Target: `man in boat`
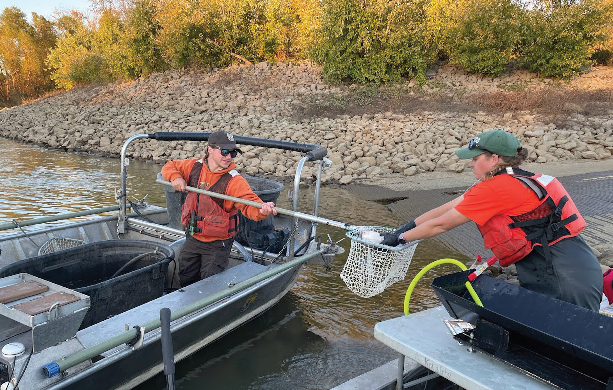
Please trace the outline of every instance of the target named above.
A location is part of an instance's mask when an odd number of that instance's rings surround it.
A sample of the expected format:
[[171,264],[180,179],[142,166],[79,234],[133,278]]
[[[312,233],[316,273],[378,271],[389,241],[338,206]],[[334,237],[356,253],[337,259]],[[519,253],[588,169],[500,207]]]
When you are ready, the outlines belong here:
[[177,191],[186,191],[186,186],[189,186],[261,203],[261,208],[246,205],[189,191],[182,207],[182,224],[187,228],[187,237],[179,257],[179,278],[182,287],[221,272],[227,268],[234,237],[237,232],[239,210],[246,217],[253,220],[262,220],[273,214],[277,215],[274,202],[264,202],[253,192],[245,178],[238,173],[233,159],[242,151],[237,147],[233,135],[222,131],[210,134],[205,154],[202,158],[169,161],[162,168],[161,173],[164,179],[171,182],[173,188]]
[[517,167],[527,159],[528,152],[511,133],[494,128],[471,139],[467,147],[454,151],[460,159],[471,159],[470,164],[477,182],[461,196],[412,220],[401,226],[393,233],[384,234],[383,244],[393,246],[410,241],[432,237],[473,220],[482,234],[486,249],[491,249],[503,267],[515,264],[520,285],[525,288],[593,310],[598,312],[603,290],[603,279],[600,265],[596,257],[580,235],[585,226],[585,221],[567,192],[557,179],[551,176],[531,173]]

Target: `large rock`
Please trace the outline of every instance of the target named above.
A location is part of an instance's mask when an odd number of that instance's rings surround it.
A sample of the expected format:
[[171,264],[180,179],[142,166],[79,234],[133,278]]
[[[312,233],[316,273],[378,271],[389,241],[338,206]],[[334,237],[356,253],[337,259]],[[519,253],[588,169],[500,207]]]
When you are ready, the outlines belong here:
[[[467,144],[471,137],[490,128],[503,128],[515,134],[530,151],[529,161],[543,162],[610,158],[613,151],[613,113],[587,116],[571,102],[565,103],[567,115],[555,124],[540,120],[542,116],[530,111],[517,111],[492,114],[480,110],[447,111],[432,98],[439,94],[450,97],[461,94],[468,101],[471,96],[505,92],[500,85],[519,85],[534,92],[549,87],[549,83],[522,70],[493,79],[470,75],[449,67],[441,67],[423,89],[431,94],[421,94],[420,87],[411,81],[404,85],[410,97],[421,96],[428,109],[403,110],[385,106],[380,112],[373,111],[369,104],[351,107],[353,87],[325,85],[321,78],[321,69],[308,63],[295,65],[258,63],[252,66],[243,66],[208,72],[189,70],[168,71],[131,82],[119,82],[103,86],[78,88],[0,111],[0,136],[67,150],[119,155],[124,140],[133,135],[161,131],[209,132],[224,130],[242,135],[326,146],[333,165],[325,174],[326,182],[351,183],[354,179],[398,173],[408,176],[427,171],[445,170],[459,173],[466,170],[468,161],[457,161],[453,151]],[[287,151],[266,152],[261,148],[243,146],[245,152],[238,161],[247,174],[292,175],[300,155]],[[130,157],[160,162],[203,155],[204,144],[194,142],[173,142],[159,143],[147,141],[134,144]],[[606,89],[613,85],[613,68],[595,68],[589,73],[570,82],[568,91]],[[306,166],[304,177],[313,178],[315,170]],[[333,113],[336,105],[341,115]]]

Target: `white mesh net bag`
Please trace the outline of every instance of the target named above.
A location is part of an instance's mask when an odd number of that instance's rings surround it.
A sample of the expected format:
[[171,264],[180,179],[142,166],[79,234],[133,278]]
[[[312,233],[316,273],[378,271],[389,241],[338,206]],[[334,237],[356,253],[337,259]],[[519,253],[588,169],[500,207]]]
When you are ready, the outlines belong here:
[[58,251],[67,249],[84,244],[83,240],[68,238],[59,237],[55,237],[50,239],[46,242],[39,248],[38,255],[43,255],[51,253]]
[[378,233],[393,232],[394,229],[370,226],[356,226],[345,234],[351,239],[351,245],[348,257],[340,276],[350,290],[357,295],[367,298],[378,294],[394,283],[404,279],[419,241],[413,241],[401,246],[391,247],[362,239],[362,232],[374,231]]

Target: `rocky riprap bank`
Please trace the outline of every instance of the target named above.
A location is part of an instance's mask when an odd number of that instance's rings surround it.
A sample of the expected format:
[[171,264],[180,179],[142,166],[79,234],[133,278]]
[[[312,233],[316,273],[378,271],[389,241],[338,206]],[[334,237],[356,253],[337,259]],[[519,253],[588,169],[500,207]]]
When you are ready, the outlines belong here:
[[[503,128],[515,134],[531,151],[531,161],[542,162],[579,159],[608,159],[613,151],[613,108],[605,115],[585,117],[574,113],[567,127],[543,122],[534,113],[523,111],[494,114],[482,112],[447,112],[435,109],[404,114],[393,110],[376,113],[345,115],[298,115],[307,106],[333,104],[351,92],[351,88],[327,85],[321,81],[321,69],[307,63],[273,65],[263,63],[208,72],[192,70],[169,71],[134,81],[82,88],[51,95],[23,105],[0,111],[0,136],[21,141],[72,151],[82,151],[117,156],[124,141],[133,134],[163,131],[208,132],[224,130],[240,135],[324,145],[333,164],[324,174],[323,181],[347,184],[358,178],[371,178],[389,174],[408,175],[434,170],[463,171],[469,162],[457,160],[453,152],[477,133],[492,128]],[[551,83],[520,71],[495,79],[466,75],[444,66],[422,88],[407,83],[408,94],[413,94],[411,87],[424,96],[440,93],[472,94],[502,91],[501,86],[519,85],[531,89],[545,88]],[[246,174],[269,174],[280,177],[293,175],[298,156],[289,152],[273,153],[245,145],[239,164]],[[157,162],[202,155],[203,145],[189,142],[157,142],[148,140],[136,143],[128,152],[130,157]],[[602,89],[613,88],[612,68],[598,68],[565,86],[570,89]],[[314,174],[307,167],[306,175]]]

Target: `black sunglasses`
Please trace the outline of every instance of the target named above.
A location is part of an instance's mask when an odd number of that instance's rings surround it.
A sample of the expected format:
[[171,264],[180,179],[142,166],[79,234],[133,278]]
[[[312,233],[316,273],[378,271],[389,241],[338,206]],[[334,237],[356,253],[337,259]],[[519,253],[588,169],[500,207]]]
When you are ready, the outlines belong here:
[[487,152],[491,154],[496,154],[489,150],[481,147],[478,144],[479,140],[477,138],[473,138],[469,140],[468,148],[469,150],[476,149],[478,149]]
[[238,151],[236,150],[222,149],[216,146],[211,146],[215,149],[219,149],[222,156],[225,157],[229,155],[233,158],[237,157]]

